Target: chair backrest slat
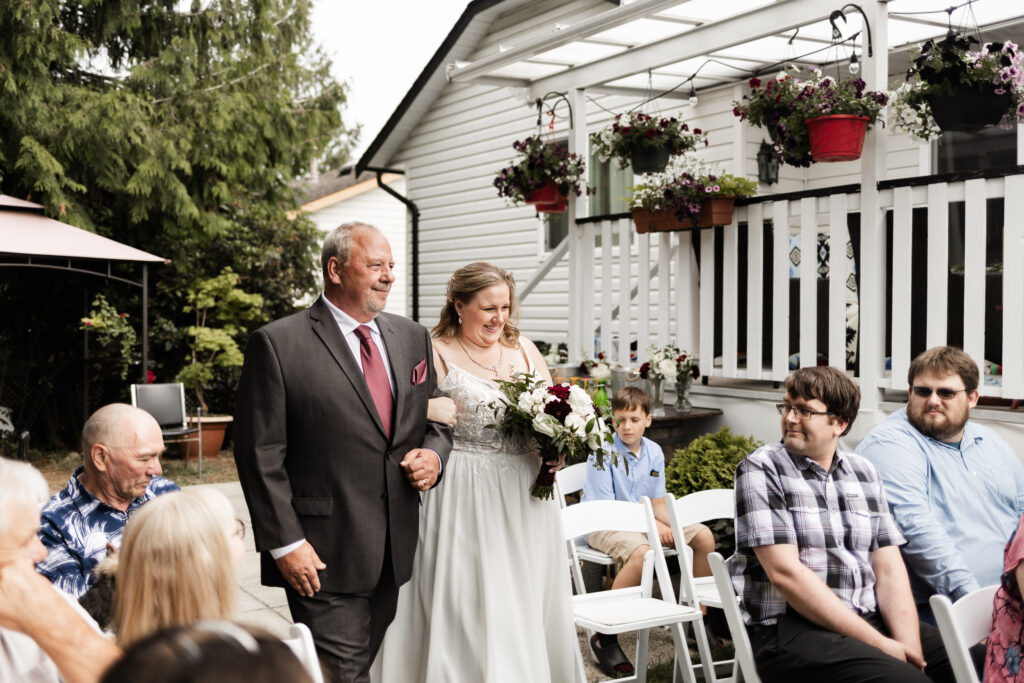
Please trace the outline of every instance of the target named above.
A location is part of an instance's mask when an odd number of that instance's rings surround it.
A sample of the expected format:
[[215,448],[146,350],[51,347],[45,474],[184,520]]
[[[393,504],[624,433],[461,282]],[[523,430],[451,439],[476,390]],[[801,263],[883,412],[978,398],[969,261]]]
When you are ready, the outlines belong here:
[[728,570],[725,566],[725,562],[720,553],[714,552],[709,554],[709,563],[716,586],[722,599],[723,609],[732,637],[735,649],[735,656],[740,668],[745,683],[761,683],[757,673],[752,648]]
[[135,384],[131,385],[132,404],[151,414],[162,428],[174,427],[184,428],[186,424],[186,416],[184,398],[184,388],[182,383],[155,383],[153,384]]
[[933,595],[929,600],[947,652],[957,683],[978,683],[978,678],[969,649],[988,635],[991,627],[993,610],[993,599],[998,586],[992,585],[975,590],[953,603],[944,595]]

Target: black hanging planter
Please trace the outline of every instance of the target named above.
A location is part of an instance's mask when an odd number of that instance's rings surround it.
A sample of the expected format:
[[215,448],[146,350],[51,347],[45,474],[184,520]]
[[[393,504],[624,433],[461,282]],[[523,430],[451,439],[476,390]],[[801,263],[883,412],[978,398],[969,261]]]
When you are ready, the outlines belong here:
[[989,126],[997,124],[1008,111],[1010,100],[1010,93],[996,94],[994,85],[988,85],[981,91],[971,88],[959,88],[955,95],[929,95],[928,100],[932,111],[932,115],[939,127],[944,131],[975,132]]
[[637,174],[642,174],[660,172],[666,168],[670,155],[669,149],[663,145],[651,146],[643,146],[638,144],[634,144],[631,149],[630,156],[630,160],[633,171]]

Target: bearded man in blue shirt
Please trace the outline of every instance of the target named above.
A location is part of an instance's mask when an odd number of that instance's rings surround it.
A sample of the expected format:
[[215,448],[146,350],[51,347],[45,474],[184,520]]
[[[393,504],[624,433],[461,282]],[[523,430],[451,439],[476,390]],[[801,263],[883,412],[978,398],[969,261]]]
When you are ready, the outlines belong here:
[[977,363],[959,348],[944,346],[927,350],[913,360],[908,371],[908,405],[876,425],[855,450],[873,463],[882,476],[885,493],[897,523],[908,542],[902,548],[921,620],[933,622],[927,599],[933,594],[944,594],[954,601],[979,587],[1000,583],[1003,550],[1024,511],[1024,468],[1007,443],[988,428],[969,421],[970,410],[978,403],[979,372]]

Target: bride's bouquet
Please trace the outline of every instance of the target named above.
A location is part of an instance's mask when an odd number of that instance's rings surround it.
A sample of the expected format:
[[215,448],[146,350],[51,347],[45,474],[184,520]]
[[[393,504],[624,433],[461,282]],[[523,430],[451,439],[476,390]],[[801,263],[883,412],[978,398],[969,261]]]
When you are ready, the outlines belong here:
[[536,480],[531,487],[531,495],[540,498],[553,498],[554,473],[548,470],[563,457],[573,460],[583,460],[592,453],[596,454],[598,469],[603,468],[605,457],[616,458],[614,451],[605,449],[604,444],[613,442],[613,431],[604,419],[585,390],[575,384],[548,385],[541,379],[531,374],[521,373],[508,380],[496,380],[504,397],[500,405],[495,407],[504,411],[497,424],[490,425],[506,436],[522,438],[532,437],[538,445],[543,461]]

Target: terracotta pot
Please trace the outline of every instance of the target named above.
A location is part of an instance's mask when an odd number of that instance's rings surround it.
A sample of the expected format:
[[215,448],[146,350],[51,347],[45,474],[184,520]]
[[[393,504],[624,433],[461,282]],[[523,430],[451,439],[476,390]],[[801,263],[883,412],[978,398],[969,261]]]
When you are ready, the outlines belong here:
[[1010,93],[996,94],[994,85],[989,84],[982,92],[972,88],[959,88],[955,95],[946,96],[940,95],[930,95],[928,99],[933,117],[940,128],[944,131],[974,132],[998,123],[1007,114],[1010,102]]
[[808,130],[812,158],[817,162],[840,162],[856,160],[860,158],[869,117],[837,114],[804,120]]
[[630,161],[634,173],[641,174],[660,172],[666,168],[670,155],[668,148],[663,146],[646,147],[635,143],[630,150]]
[[[223,446],[226,430],[233,420],[233,416],[203,416],[201,428],[202,436],[202,451],[204,459],[217,457]],[[185,454],[186,459],[194,460],[198,459],[198,444],[194,441],[186,443]],[[188,417],[189,426],[195,426],[195,417]]]
[[714,226],[731,224],[733,216],[735,197],[711,197],[703,201],[700,215],[696,221],[688,220],[680,220],[668,211],[652,212],[639,207],[632,209],[633,219],[638,233],[677,231],[684,230],[709,228]]
[[532,191],[527,194],[526,201],[527,204],[552,204],[565,199],[561,194],[557,185],[554,181],[550,181],[540,188]]

